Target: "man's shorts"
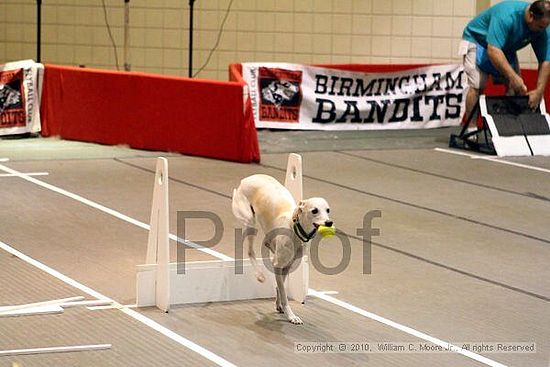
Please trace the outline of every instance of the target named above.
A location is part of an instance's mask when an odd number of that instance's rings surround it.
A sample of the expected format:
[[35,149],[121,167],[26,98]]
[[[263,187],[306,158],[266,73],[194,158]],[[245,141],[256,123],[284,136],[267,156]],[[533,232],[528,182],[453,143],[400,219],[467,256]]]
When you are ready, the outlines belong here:
[[[487,79],[488,73],[480,69],[477,64],[477,44],[465,40],[461,40],[459,48],[459,55],[463,57],[463,63],[469,86],[475,89],[482,91],[485,87]],[[508,85],[508,81],[504,76],[500,75],[501,76],[492,76],[493,84],[505,84],[508,90],[508,94],[512,93]],[[517,61],[517,55],[513,55],[516,59],[512,64],[515,71],[519,74],[519,64]]]
[[483,90],[485,87],[487,79],[487,74],[478,67],[476,62],[477,46],[475,43],[470,42],[466,40],[461,40],[459,48],[459,55],[463,57],[463,61],[464,69],[466,74],[469,87],[479,90]]

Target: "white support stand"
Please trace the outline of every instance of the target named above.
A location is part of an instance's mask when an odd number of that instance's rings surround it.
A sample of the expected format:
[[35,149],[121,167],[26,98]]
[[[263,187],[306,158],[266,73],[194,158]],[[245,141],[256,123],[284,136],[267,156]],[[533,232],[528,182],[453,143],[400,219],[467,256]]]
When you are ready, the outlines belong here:
[[166,158],[159,157],[157,160],[153,194],[151,216],[146,259],[146,264],[154,264],[154,271],[138,271],[137,278],[137,305],[151,305],[155,305],[164,312],[168,312],[170,307],[170,294],[169,239],[168,170],[168,162]]
[[[286,288],[288,293],[288,297],[299,302],[304,303],[306,298],[309,286],[309,257],[304,253],[299,266],[296,270],[289,274],[287,279]],[[297,203],[303,199],[302,157],[299,155],[294,153],[290,153],[288,159],[285,182],[285,186],[293,196]]]
[[303,184],[302,171],[302,158],[300,155],[293,153],[289,154],[287,166],[285,181],[285,186],[290,192],[293,196],[296,201],[297,202],[303,199],[303,189],[302,182]]
[[[258,259],[259,265],[267,279],[262,283],[257,281],[254,270],[248,259],[242,260],[242,274],[237,274],[237,260],[226,260],[227,256],[220,254],[219,260],[190,262],[185,262],[185,274],[177,274],[178,263],[169,263],[168,170],[166,158],[159,158],[157,162],[151,217],[151,223],[147,251],[146,264],[137,266],[136,303],[138,307],[155,306],[168,313],[170,305],[268,298],[275,298],[275,283],[274,274]],[[304,303],[309,285],[309,272],[308,257],[304,256],[298,267],[289,276],[287,286],[289,298]],[[285,184],[296,200],[302,200],[302,171],[301,156],[291,153],[288,162]]]

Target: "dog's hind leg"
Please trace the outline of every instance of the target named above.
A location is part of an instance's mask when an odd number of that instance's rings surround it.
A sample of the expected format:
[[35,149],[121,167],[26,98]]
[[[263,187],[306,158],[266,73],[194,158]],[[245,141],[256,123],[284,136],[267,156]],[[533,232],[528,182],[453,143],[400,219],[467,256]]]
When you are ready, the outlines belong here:
[[288,269],[275,268],[275,277],[277,285],[278,292],[277,292],[280,303],[281,308],[287,319],[293,324],[303,324],[303,321],[297,316],[293,312],[289,304],[288,303],[288,299],[285,288],[285,281],[286,277],[285,273],[288,274]]
[[248,254],[250,261],[255,271],[255,276],[258,281],[263,283],[265,280],[265,276],[259,267],[257,261],[254,249],[254,240],[256,236],[255,234],[253,235],[252,233],[256,233],[256,229],[252,227],[248,227],[246,231],[250,233],[247,237]]
[[253,246],[257,231],[255,227],[256,220],[254,211],[250,203],[239,187],[239,188],[233,190],[232,203],[232,209],[233,213],[238,220],[245,225],[246,228],[245,233],[247,233],[246,237],[248,254],[252,266],[253,266],[257,280],[261,282],[265,282],[265,276],[259,268],[255,255],[254,248]]

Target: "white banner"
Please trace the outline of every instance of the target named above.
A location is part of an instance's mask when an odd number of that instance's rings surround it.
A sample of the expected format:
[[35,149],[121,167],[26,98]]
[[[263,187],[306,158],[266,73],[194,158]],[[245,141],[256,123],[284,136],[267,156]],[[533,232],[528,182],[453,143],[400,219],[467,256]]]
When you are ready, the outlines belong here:
[[31,60],[25,60],[23,61],[13,62],[0,65],[0,135],[9,135],[41,131],[40,118],[40,101],[43,73],[44,68],[42,64],[36,63]]
[[465,95],[467,84],[462,65],[436,65],[388,73],[373,73],[355,72],[296,64],[270,63],[242,63],[243,77],[248,84],[257,128],[316,130],[410,129],[443,127],[459,125],[464,111]]

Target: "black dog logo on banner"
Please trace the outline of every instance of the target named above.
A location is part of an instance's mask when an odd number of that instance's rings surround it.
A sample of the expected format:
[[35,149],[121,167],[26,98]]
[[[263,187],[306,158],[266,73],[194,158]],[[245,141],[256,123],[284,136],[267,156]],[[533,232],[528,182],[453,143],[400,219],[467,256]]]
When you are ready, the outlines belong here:
[[295,95],[299,92],[299,88],[297,85],[285,80],[274,80],[268,85],[262,89],[262,95],[264,100],[272,103],[279,109],[285,101],[289,101],[293,99]]
[[21,104],[21,93],[13,88],[6,84],[0,84],[0,115],[6,109],[12,108],[16,107]]

